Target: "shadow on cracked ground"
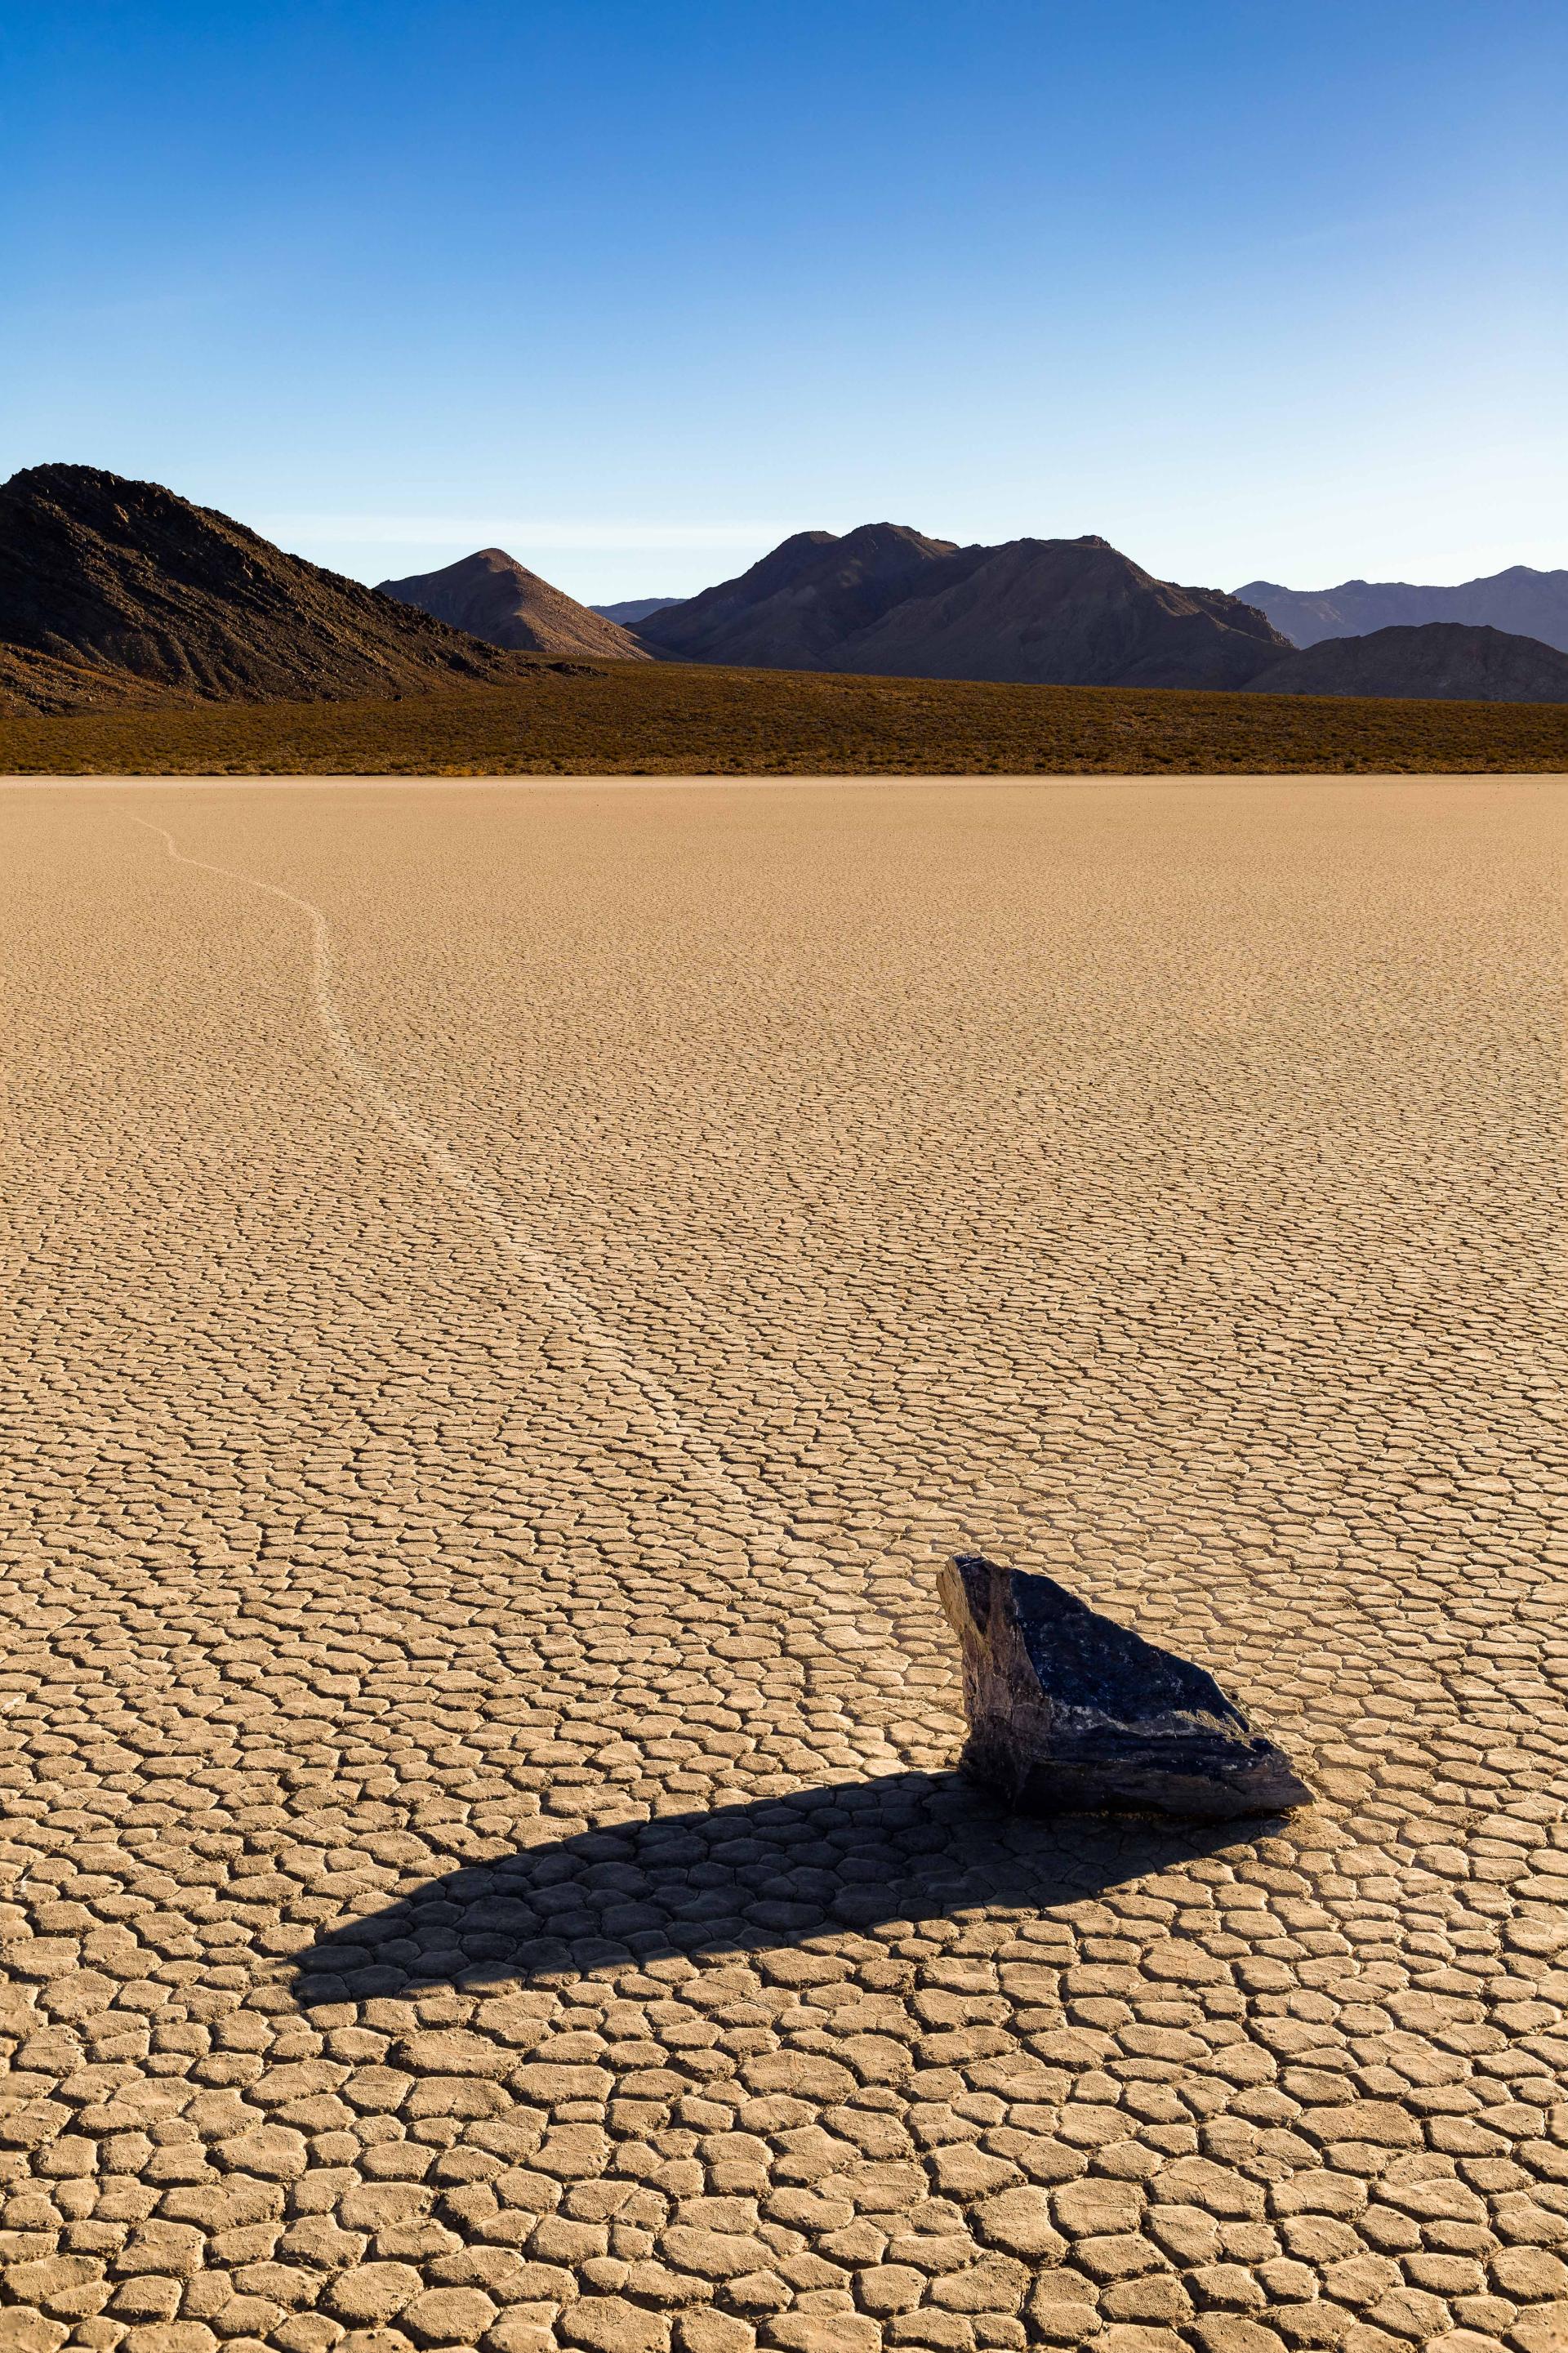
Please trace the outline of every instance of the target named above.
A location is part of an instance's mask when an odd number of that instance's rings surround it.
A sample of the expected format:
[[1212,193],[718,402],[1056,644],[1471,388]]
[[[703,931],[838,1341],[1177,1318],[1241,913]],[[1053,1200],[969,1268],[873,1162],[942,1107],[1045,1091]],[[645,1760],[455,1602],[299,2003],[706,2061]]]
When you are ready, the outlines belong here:
[[1002,1907],[1038,1914],[1182,1862],[1243,1848],[1277,1829],[1275,1818],[1219,1825],[1081,1816],[1045,1821],[1008,1816],[958,1776],[909,1772],[868,1782],[830,1785],[714,1810],[627,1821],[456,1870],[329,1931],[296,1957],[296,1992],[302,2007],[396,1996],[428,1985],[516,1982],[675,1956],[774,1949],[835,1934]]

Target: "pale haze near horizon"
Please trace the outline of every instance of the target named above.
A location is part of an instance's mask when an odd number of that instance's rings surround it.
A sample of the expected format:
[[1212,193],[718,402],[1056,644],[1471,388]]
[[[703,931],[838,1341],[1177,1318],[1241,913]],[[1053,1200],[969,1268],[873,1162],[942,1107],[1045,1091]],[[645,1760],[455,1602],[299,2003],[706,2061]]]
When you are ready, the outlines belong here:
[[741,569],[791,531],[889,519],[956,542],[1100,533],[1158,575],[1228,588],[1256,576],[1311,589],[1356,576],[1447,583],[1515,564],[1568,565],[1568,172],[1563,142],[1568,15],[1535,5],[1317,6],[1303,20],[1237,5],[1073,7],[623,6],[303,5],[231,24],[201,6],[87,5],[0,26],[8,153],[0,247],[11,368],[0,384],[0,470],[64,459],[154,479],[363,580],[425,571],[495,543],[584,601],[689,593]]

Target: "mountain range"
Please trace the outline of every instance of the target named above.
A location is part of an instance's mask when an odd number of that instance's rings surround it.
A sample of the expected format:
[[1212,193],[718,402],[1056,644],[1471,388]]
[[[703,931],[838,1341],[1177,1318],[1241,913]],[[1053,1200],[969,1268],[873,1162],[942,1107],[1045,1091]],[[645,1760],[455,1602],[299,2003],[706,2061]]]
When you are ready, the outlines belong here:
[[[164,702],[370,700],[537,676],[541,664],[684,662],[916,678],[1306,694],[1568,702],[1568,652],[1513,631],[1457,621],[1401,624],[1298,647],[1247,598],[1159,580],[1098,536],[963,546],[891,522],[795,534],[740,575],[686,599],[639,599],[633,628],[567,596],[500,549],[486,548],[435,572],[368,587],[283,552],[232,519],[150,483],[78,465],[25,469],[0,488],[0,703],[51,712]],[[1564,581],[1520,568],[1498,580]]]
[[1160,582],[1100,538],[1015,541],[997,546],[961,546],[884,522],[840,536],[821,530],[795,534],[744,573],[685,602],[653,612],[637,626],[643,641],[667,655],[704,661],[890,675],[1098,685],[1234,687],[1292,649],[1259,612],[1222,592]]
[[1265,580],[1254,580],[1235,592],[1240,598],[1264,611],[1273,625],[1303,649],[1323,638],[1363,635],[1393,626],[1417,627],[1431,623],[1465,623],[1525,636],[1568,652],[1568,570],[1542,571],[1517,565],[1497,574],[1443,587],[1352,579],[1323,591],[1296,591]]
[[1322,640],[1304,650],[1249,597],[1158,580],[1098,536],[961,547],[900,525],[879,522],[839,536],[822,531],[795,534],[743,574],[683,602],[657,605],[635,624],[635,634],[660,653],[689,660],[883,675],[1105,686],[1243,689],[1259,692],[1502,701],[1568,701],[1568,658],[1549,644],[1488,627],[1442,622]]

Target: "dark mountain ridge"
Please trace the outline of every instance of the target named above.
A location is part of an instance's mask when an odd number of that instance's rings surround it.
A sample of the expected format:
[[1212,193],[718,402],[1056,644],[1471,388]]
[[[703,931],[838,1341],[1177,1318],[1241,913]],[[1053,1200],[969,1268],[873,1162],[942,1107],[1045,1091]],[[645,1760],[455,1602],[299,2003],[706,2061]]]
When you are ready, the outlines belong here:
[[742,575],[651,616],[637,627],[637,635],[659,650],[686,659],[763,667],[817,669],[831,667],[833,652],[911,593],[929,565],[958,553],[952,543],[928,539],[909,527],[884,522],[866,525],[841,537],[825,531],[802,532],[785,540]]
[[1100,537],[1067,541],[1022,539],[994,548],[966,549],[931,570],[914,595],[836,651],[827,667],[879,673],[1048,683],[1205,688],[1235,686],[1279,656],[1286,644],[1258,612],[1223,593],[1159,581]]
[[1296,591],[1268,581],[1256,580],[1237,590],[1237,596],[1265,611],[1272,624],[1302,649],[1324,638],[1372,633],[1391,626],[1415,627],[1436,621],[1484,626],[1529,638],[1568,652],[1568,570],[1541,571],[1521,565],[1454,586],[1427,586],[1398,582],[1372,583],[1357,578],[1322,591]]
[[1245,691],[1345,697],[1533,702],[1568,702],[1568,653],[1535,639],[1486,627],[1429,622],[1416,627],[1390,627],[1369,634],[1326,639],[1293,653],[1246,681]]
[[1262,614],[1222,592],[1161,583],[1097,536],[963,547],[882,522],[839,536],[822,531],[795,534],[742,575],[638,623],[637,634],[658,649],[696,660],[879,674],[1050,683],[1226,687],[1237,685],[1290,649]]
[[314,701],[397,694],[454,682],[503,679],[514,667],[501,652],[356,582],[290,555],[219,512],[197,507],[163,487],[80,465],[44,465],[23,470],[0,487],[0,688],[37,709],[153,700]]

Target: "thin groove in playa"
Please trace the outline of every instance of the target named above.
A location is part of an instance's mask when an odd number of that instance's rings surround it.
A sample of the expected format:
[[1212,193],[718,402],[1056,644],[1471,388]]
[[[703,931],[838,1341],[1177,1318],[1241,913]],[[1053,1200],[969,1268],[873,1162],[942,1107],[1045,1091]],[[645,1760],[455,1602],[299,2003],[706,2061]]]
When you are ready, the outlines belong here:
[[562,1269],[558,1260],[514,1227],[497,1191],[464,1165],[438,1135],[401,1103],[358,1050],[342,1017],[336,996],[331,928],[321,907],[276,883],[183,852],[169,829],[137,816],[131,821],[162,838],[172,861],[265,893],[300,912],[309,923],[311,945],[311,994],[317,1018],[336,1060],[357,1099],[420,1153],[439,1179],[466,1201],[503,1253],[523,1269],[552,1306],[647,1405],[666,1440],[683,1455],[712,1492],[764,1523],[783,1540],[788,1534],[776,1505],[741,1486],[714,1446],[689,1427],[670,1390],[636,1358]]

